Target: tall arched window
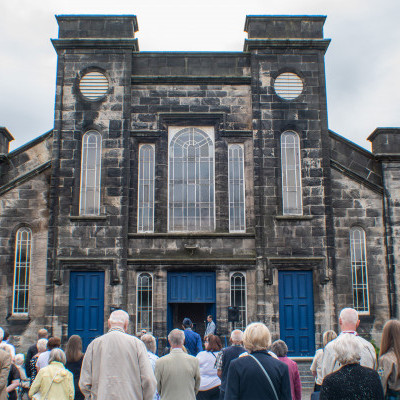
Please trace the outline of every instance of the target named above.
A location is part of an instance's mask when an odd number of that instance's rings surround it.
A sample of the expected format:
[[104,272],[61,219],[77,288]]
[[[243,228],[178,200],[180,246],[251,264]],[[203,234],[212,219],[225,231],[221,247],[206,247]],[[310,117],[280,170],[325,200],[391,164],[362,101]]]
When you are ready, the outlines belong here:
[[245,200],[244,167],[244,150],[242,145],[234,144],[229,146],[228,151],[229,200],[229,228],[230,232],[245,232]]
[[179,128],[170,128],[169,159],[169,231],[213,231],[215,223],[214,188],[214,141],[213,129],[207,128],[188,127],[183,129]]
[[230,305],[238,308],[239,314],[239,321],[234,323],[234,328],[244,330],[247,324],[246,307],[246,282],[244,274],[239,272],[236,272],[231,275],[230,282]]
[[138,277],[137,284],[137,331],[140,331],[145,328],[148,332],[152,332],[153,326],[153,298],[152,294],[153,290],[153,279],[151,274],[147,273],[140,273]]
[[18,230],[16,234],[15,251],[14,276],[13,299],[13,314],[28,313],[29,299],[29,286],[31,261],[32,232],[29,228],[25,227]]
[[100,133],[96,131],[90,131],[85,133],[82,140],[82,153],[81,174],[80,197],[80,215],[100,215],[100,191],[101,169],[101,154],[102,142]]
[[369,313],[369,301],[368,282],[367,267],[366,244],[366,238],[365,231],[360,227],[355,227],[350,230],[350,242],[351,264],[352,277],[353,297],[353,306],[358,312]]
[[139,166],[138,199],[138,232],[153,232],[154,228],[154,157],[155,153],[153,145],[147,144],[139,147]]
[[300,144],[299,136],[294,132],[288,131],[281,134],[281,155],[282,177],[283,215],[302,215],[302,196],[301,173]]

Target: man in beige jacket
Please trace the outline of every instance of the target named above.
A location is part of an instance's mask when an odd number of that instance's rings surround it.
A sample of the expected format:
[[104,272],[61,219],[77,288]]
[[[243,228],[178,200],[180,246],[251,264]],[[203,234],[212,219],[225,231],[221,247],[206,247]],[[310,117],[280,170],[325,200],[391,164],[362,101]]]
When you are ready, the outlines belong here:
[[79,382],[79,386],[86,400],[152,400],[156,390],[156,382],[144,343],[135,337],[126,333],[129,322],[129,316],[124,310],[115,310],[110,316],[108,321],[109,331],[104,335],[93,340],[89,345],[85,353]]
[[170,354],[160,358],[156,361],[155,372],[157,383],[157,388],[162,400],[175,400],[179,399],[186,400],[195,400],[200,384],[200,372],[198,359],[190,355],[186,354],[183,350],[183,346],[185,338],[184,331],[175,329],[170,332],[168,338],[171,348]]
[[[8,352],[2,349],[0,349],[0,400],[6,400],[8,397],[6,390],[7,386],[9,372],[11,364],[11,358]],[[4,331],[1,327],[0,330],[0,343],[2,342],[4,335]]]

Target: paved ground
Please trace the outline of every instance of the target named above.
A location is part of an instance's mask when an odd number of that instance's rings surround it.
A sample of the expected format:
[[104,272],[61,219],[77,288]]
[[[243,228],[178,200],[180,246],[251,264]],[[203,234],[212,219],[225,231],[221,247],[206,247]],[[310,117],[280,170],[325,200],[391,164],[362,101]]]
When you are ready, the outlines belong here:
[[310,400],[311,394],[314,391],[311,389],[305,389],[307,390],[302,390],[302,400]]

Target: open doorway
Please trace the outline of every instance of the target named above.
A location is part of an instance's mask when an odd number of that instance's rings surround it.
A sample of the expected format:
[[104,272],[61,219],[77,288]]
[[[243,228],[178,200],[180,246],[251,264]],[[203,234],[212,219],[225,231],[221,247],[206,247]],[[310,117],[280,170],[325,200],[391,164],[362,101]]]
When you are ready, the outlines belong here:
[[182,322],[185,317],[190,318],[193,323],[193,330],[198,333],[203,338],[205,331],[206,327],[206,323],[208,304],[202,303],[177,303],[171,304],[172,320],[172,329],[179,328],[177,329],[182,329]]

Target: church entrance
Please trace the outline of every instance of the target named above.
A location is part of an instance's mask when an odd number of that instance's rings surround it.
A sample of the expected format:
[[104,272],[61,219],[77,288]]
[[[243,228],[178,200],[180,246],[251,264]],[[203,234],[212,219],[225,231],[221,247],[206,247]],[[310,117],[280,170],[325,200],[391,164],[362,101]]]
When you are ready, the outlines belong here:
[[216,318],[215,314],[216,308],[216,285],[215,272],[169,272],[167,282],[168,301],[167,318],[168,332],[176,328],[182,329],[182,322],[185,317],[190,318],[193,323],[193,329],[203,337],[206,326],[206,317],[210,314],[214,316],[214,321]]

